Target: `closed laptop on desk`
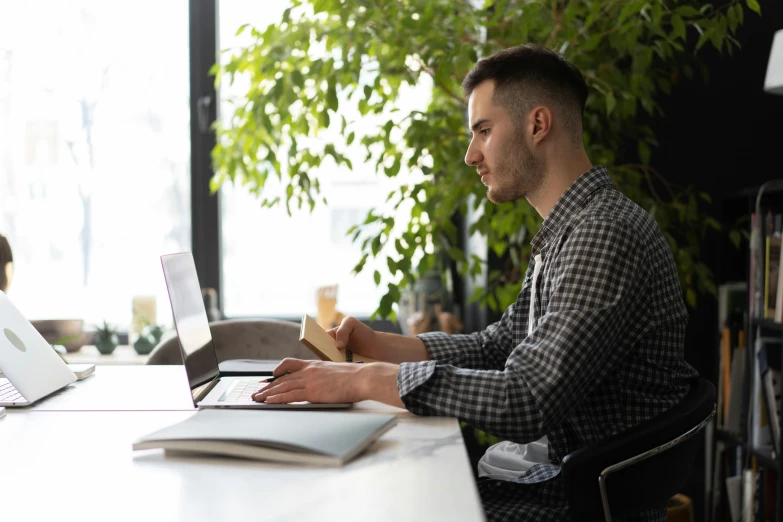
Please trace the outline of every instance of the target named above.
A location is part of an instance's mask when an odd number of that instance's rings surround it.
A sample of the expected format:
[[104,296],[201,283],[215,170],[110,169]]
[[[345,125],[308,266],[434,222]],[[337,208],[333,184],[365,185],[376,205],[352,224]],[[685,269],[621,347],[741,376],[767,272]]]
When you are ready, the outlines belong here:
[[0,370],[5,377],[0,380],[0,406],[10,407],[27,406],[77,380],[76,376],[41,335],[13,304],[4,292],[0,291]]

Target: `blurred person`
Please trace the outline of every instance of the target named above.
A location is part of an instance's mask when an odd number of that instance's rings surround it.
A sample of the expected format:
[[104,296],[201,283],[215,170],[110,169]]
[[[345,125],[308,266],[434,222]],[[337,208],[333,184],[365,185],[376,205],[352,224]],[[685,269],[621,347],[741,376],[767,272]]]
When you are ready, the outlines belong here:
[[0,234],[0,290],[7,293],[10,286],[13,274],[13,257],[10,244],[6,237]]

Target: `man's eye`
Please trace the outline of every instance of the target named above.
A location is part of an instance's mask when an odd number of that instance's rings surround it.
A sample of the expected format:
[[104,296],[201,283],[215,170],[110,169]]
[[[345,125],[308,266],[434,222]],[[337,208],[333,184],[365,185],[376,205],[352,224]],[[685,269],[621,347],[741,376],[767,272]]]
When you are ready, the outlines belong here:
[[489,134],[489,129],[482,129],[478,132],[482,135],[485,136]]

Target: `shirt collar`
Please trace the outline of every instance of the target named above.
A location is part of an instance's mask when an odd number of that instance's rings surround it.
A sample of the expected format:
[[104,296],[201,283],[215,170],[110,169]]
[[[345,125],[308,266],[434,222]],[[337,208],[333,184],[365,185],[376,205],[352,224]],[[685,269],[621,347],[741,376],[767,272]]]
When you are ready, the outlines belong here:
[[560,197],[542,224],[539,231],[531,241],[532,250],[534,254],[540,250],[542,246],[548,243],[550,239],[572,216],[578,210],[586,205],[592,193],[598,190],[613,185],[605,166],[599,165],[587,171],[574,181],[571,185]]

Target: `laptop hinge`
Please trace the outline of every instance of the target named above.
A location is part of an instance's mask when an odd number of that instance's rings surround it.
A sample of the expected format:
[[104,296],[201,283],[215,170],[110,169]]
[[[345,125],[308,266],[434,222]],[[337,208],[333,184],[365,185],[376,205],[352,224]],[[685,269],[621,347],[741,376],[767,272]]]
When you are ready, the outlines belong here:
[[193,397],[194,402],[197,403],[204,399],[212,389],[216,386],[220,379],[219,374],[206,384],[201,386],[195,393]]

